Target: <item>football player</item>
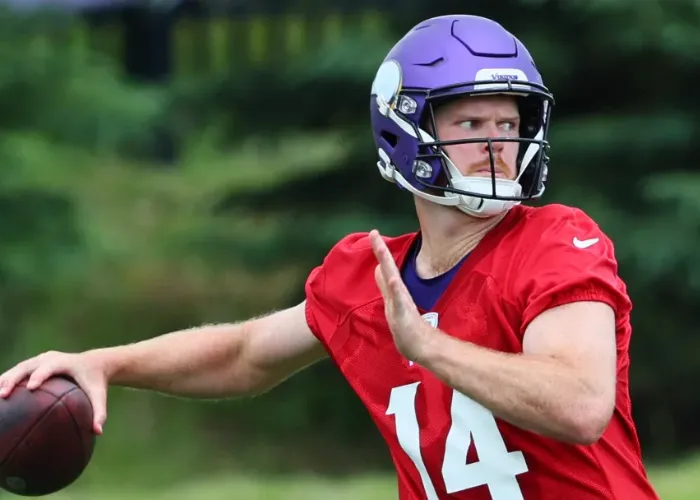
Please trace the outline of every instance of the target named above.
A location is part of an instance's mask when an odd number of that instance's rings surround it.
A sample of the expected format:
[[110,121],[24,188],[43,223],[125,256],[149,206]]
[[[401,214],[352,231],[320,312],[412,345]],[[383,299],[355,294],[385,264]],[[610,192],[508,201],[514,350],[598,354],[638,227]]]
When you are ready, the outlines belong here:
[[455,15],[426,20],[409,31],[391,50],[377,71],[371,90],[370,111],[381,176],[413,196],[420,231],[392,238],[373,232],[349,235],[336,244],[306,281],[306,300],[295,307],[237,324],[220,324],[171,333],[139,343],[76,354],[50,352],[22,362],[0,377],[0,392],[4,397],[24,378],[32,389],[54,374],[68,373],[87,391],[95,408],[95,431],[100,434],[106,418],[106,387],[113,384],[194,397],[242,396],[264,392],[308,365],[330,356],[366,406],[388,446],[397,471],[399,499],[522,500],[645,500],[658,498],[646,476],[631,410],[628,380],[631,303],[618,271],[612,242],[582,210],[560,205],[526,207],[520,203],[542,197],[546,184],[549,146],[547,138],[553,99],[525,45],[496,22],[479,16]]

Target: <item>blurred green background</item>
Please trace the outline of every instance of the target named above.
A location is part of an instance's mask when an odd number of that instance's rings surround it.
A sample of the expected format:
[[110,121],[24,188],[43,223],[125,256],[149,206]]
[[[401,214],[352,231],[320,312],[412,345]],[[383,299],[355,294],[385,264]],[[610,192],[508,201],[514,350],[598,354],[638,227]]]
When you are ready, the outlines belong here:
[[[71,351],[129,342],[208,322],[237,320],[301,301],[306,275],[343,234],[377,227],[389,235],[416,228],[411,198],[379,178],[369,124],[369,90],[374,73],[388,49],[414,24],[430,16],[454,13],[483,14],[504,24],[527,44],[557,101],[551,134],[552,158],[546,202],[560,202],[585,208],[615,241],[621,271],[635,304],[631,375],[634,413],[651,476],[663,499],[700,499],[700,462],[693,454],[700,446],[700,332],[697,325],[700,303],[700,177],[697,147],[700,142],[700,104],[696,87],[700,70],[700,3],[696,0],[605,0],[339,1],[334,4],[318,0],[150,2],[78,9],[79,0],[54,1],[52,10],[19,8],[35,2],[5,0],[0,6],[0,371],[24,358],[49,349]],[[324,361],[265,395],[251,400],[201,403],[117,388],[110,393],[110,416],[88,472],[59,499],[396,499],[389,455],[362,406],[332,364]]]

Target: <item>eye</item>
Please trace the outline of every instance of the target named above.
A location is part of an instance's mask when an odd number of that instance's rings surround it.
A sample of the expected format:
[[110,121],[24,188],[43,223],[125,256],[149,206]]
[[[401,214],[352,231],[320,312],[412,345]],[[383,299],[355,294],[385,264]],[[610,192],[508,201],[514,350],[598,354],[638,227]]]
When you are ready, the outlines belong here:
[[502,122],[501,125],[502,129],[507,132],[512,132],[517,130],[518,126],[517,122],[511,121],[505,121],[507,122]]
[[472,130],[476,128],[477,126],[477,121],[475,120],[466,120],[460,122],[460,126],[468,130]]

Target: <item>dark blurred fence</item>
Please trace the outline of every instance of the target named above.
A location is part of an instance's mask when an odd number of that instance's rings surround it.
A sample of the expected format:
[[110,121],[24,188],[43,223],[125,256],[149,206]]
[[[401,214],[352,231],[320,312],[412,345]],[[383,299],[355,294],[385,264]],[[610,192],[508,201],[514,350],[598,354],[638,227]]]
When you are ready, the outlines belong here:
[[[292,2],[210,1],[162,2],[166,5],[149,8],[134,6],[135,2],[99,3],[88,8],[77,8],[90,2],[64,0],[67,4],[62,12],[78,16],[82,21],[75,23],[69,34],[76,58],[84,57],[93,49],[122,61],[130,74],[152,78],[165,74],[186,75],[235,71],[249,65],[264,64],[296,57],[308,50],[339,42],[348,34],[382,33],[386,11],[391,7],[388,3],[381,5],[381,11],[373,1],[323,3],[306,1]],[[45,32],[36,43],[52,43],[52,35]],[[61,42],[65,41],[66,33],[61,32]]]

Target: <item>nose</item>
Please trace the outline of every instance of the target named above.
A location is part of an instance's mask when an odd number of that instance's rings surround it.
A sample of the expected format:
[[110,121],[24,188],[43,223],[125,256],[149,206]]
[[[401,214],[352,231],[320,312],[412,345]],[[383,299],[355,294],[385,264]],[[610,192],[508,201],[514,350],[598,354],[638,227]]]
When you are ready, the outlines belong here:
[[[491,146],[494,153],[499,153],[503,151],[504,145],[503,141],[496,140],[491,142]],[[488,134],[486,137],[491,139],[501,137],[496,127],[491,127]],[[489,154],[489,143],[485,141],[482,148],[485,153]]]

